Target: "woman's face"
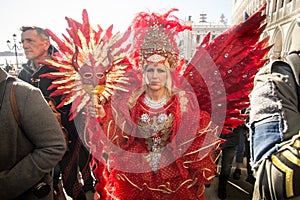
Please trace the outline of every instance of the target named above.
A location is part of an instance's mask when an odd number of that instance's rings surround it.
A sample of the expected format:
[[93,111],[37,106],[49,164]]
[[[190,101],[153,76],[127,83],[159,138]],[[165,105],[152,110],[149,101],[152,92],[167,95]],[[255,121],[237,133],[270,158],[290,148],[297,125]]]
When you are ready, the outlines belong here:
[[145,76],[146,76],[145,78],[148,89],[155,91],[157,91],[165,89],[165,87],[167,79],[167,70],[164,64],[150,64],[146,67]]

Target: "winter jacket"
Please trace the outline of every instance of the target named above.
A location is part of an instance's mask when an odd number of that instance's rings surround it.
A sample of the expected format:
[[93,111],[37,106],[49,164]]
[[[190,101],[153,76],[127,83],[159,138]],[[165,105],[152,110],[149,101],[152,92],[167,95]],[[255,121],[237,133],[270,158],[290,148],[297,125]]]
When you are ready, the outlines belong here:
[[[2,106],[0,112],[0,196],[4,200],[19,198],[17,199],[32,200],[37,199],[31,191],[33,187],[43,179],[47,184],[52,185],[52,170],[61,159],[65,152],[66,146],[60,126],[43,96],[40,90],[23,81],[16,79],[15,93],[17,108],[20,114],[21,128],[19,127],[13,114],[10,102],[10,90],[12,82],[8,82],[4,95]],[[0,82],[4,81],[8,75],[4,70],[0,69]],[[49,195],[41,199],[52,199],[52,191]]]
[[252,153],[252,159],[254,164],[263,158],[266,158],[278,149],[278,144],[284,140],[286,140],[297,134],[300,129],[300,116],[298,102],[298,86],[299,82],[300,66],[296,67],[291,66],[286,62],[280,61],[276,61],[269,64],[260,70],[256,76],[254,81],[255,85],[250,97],[251,110],[250,113],[250,128],[251,138],[250,138]]

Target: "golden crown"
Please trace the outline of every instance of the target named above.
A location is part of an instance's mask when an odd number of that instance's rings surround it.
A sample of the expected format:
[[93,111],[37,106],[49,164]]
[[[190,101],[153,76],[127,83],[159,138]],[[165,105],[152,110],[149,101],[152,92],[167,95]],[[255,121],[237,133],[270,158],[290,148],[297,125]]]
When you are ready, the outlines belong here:
[[187,29],[191,29],[191,26],[187,25],[181,21],[176,17],[169,14],[178,9],[172,9],[167,12],[163,14],[153,13],[148,13],[142,12],[138,14],[133,21],[132,26],[135,32],[134,39],[134,48],[138,51],[139,57],[139,65],[144,66],[148,63],[164,63],[168,67],[172,69],[176,68],[178,60],[179,53],[179,49],[176,41],[176,37],[178,33]]

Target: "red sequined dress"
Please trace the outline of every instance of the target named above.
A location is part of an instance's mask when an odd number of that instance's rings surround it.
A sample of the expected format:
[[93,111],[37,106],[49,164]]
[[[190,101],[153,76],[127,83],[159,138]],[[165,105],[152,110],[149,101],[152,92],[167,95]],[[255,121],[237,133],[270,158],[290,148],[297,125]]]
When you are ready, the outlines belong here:
[[[123,130],[112,128],[112,123],[104,120],[103,124],[110,124],[110,126],[106,126],[103,131],[107,131],[107,135],[113,141],[114,145],[118,145],[123,151],[117,151],[107,148],[108,160],[104,175],[100,181],[104,181],[98,189],[102,195],[107,197],[107,199],[168,199],[203,199],[205,184],[210,184],[216,174],[215,157],[214,151],[218,144],[217,139],[213,132],[208,113],[200,112],[194,96],[181,91],[173,95],[162,107],[153,105],[145,100],[145,92],[140,96],[130,111],[132,120],[126,123],[130,127],[123,127]],[[130,130],[131,132],[127,135],[124,130]],[[201,149],[202,145],[208,147],[207,149]],[[117,124],[126,124],[122,120]],[[123,107],[122,103],[119,102],[118,106]]]

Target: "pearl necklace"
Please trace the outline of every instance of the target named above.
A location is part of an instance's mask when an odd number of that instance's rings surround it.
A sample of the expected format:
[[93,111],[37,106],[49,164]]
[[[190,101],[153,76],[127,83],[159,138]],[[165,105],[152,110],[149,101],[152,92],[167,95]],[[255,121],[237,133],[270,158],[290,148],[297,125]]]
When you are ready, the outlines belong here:
[[144,103],[151,108],[156,109],[161,108],[166,104],[167,100],[165,96],[163,97],[162,98],[162,99],[158,101],[154,101],[152,100],[146,95],[144,99]]

